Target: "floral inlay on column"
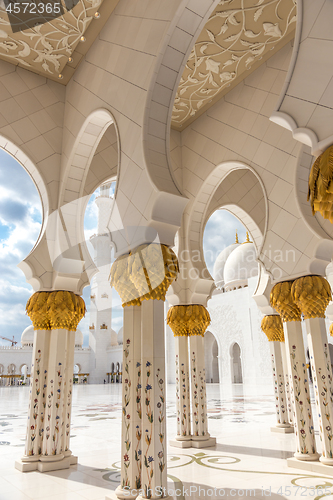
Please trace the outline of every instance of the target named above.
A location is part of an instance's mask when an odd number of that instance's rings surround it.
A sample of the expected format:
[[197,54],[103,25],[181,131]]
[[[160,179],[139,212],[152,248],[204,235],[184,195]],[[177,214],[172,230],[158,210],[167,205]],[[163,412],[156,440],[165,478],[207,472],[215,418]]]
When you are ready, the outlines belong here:
[[192,389],[193,398],[192,402],[194,409],[193,413],[194,417],[194,422],[193,435],[198,436],[199,434],[198,426],[199,422],[199,412],[198,391],[197,374],[196,361],[195,352],[192,352],[192,375],[193,391]]
[[[28,423],[27,434],[29,441],[29,443],[26,451],[26,455],[31,456],[35,455],[34,447],[36,436],[42,436],[42,429],[38,429],[37,421],[39,414],[40,385],[40,370],[41,354],[41,350],[38,350],[38,356],[35,360],[36,371],[33,370],[35,366],[32,366],[32,374],[36,373],[37,378],[34,379],[34,390],[30,392],[33,392],[35,397],[29,401],[33,408],[33,414],[32,412],[33,421],[30,420],[30,417],[28,417]],[[41,454],[41,449],[39,444],[37,447],[37,453]],[[30,414],[30,406],[28,412]]]
[[159,464],[159,468],[161,476],[161,485],[163,482],[162,474],[165,468],[165,454],[164,443],[165,435],[164,430],[165,426],[163,425],[165,418],[165,403],[164,384],[164,380],[160,376],[160,370],[158,367],[156,375],[159,392],[158,400],[156,405],[158,410],[158,421],[160,425],[159,434],[159,438],[161,445],[161,449],[158,453]]
[[283,331],[285,339],[286,353],[286,358],[290,380],[290,388],[293,401],[294,419],[294,425],[296,441],[296,448],[295,457],[299,460],[312,461],[317,460],[319,456],[316,451],[312,412],[311,406],[303,337],[301,322],[301,311],[297,303],[294,299],[293,289],[295,281],[285,281],[273,286],[270,296],[270,304],[280,315],[283,325]]
[[128,407],[130,403],[130,393],[131,383],[129,371],[129,363],[128,358],[130,353],[129,349],[130,343],[130,339],[127,339],[125,344],[124,351],[124,370],[125,374],[124,385],[123,406],[122,411],[123,419],[123,424],[125,431],[125,438],[124,440],[126,452],[123,457],[125,472],[124,476],[122,479],[122,484],[123,488],[131,488],[130,481],[128,475],[128,469],[130,466],[130,459],[128,453],[131,447],[131,443],[129,435],[130,429],[130,415],[128,412]]
[[[298,435],[298,430],[303,443],[299,451],[302,453],[306,454],[310,452],[314,454],[316,451],[314,445],[309,451],[306,444],[307,435],[306,430],[313,436],[314,428],[312,422],[312,414],[310,413],[311,403],[309,394],[306,365],[303,362],[302,367],[303,373],[299,374],[297,363],[295,362],[296,356],[296,346],[293,344],[291,354],[290,354],[292,362],[291,364],[292,368],[292,376],[294,380],[294,401],[300,412],[300,418],[299,420],[300,424],[299,429],[295,428],[296,436]],[[300,398],[302,389],[303,385],[306,396],[307,406],[306,404],[307,414],[304,410],[304,401]]]
[[146,373],[145,400],[146,414],[148,421],[150,424],[150,428],[145,430],[145,440],[148,446],[147,447],[144,456],[144,463],[148,480],[148,484],[145,484],[145,494],[146,498],[151,498],[151,486],[152,480],[154,473],[154,461],[153,456],[149,455],[150,447],[152,439],[153,431],[153,411],[151,407],[151,394],[152,386],[150,382],[151,372],[150,368],[151,364],[148,360],[146,363]]
[[[136,435],[137,443],[135,451],[135,459],[137,466],[137,474],[135,478],[136,489],[141,489],[141,479],[142,463],[141,458],[142,454],[141,445],[142,431],[140,425],[136,425]],[[136,398],[136,410],[138,417],[141,421],[142,417],[141,400],[141,363],[137,361],[136,365],[137,373]]]

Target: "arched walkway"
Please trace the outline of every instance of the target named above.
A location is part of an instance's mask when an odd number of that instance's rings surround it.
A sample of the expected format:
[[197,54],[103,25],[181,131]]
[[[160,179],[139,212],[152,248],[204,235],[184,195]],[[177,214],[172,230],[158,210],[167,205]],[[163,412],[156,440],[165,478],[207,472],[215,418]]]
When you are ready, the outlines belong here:
[[234,384],[239,384],[243,383],[242,363],[241,356],[241,350],[239,344],[236,342],[232,345],[231,350],[231,372],[232,378],[231,382]]
[[219,383],[219,371],[218,360],[219,350],[217,341],[215,337],[211,332],[207,331],[204,336],[205,356],[205,360],[206,382],[209,383]]

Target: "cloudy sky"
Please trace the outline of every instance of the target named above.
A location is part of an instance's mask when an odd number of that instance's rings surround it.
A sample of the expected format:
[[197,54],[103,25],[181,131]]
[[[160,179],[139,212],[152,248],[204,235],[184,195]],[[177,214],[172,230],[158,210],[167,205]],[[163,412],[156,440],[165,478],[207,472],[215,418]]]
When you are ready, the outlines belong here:
[[[33,247],[38,237],[41,226],[41,206],[38,193],[33,182],[23,168],[8,154],[0,149],[0,336],[12,338],[19,342],[23,330],[32,323],[25,313],[25,305],[32,292],[32,288],[26,283],[24,275],[16,265],[26,257]],[[213,214],[206,226],[204,234],[204,249],[207,266],[211,273],[216,258],[221,250],[235,241],[235,233],[237,229],[241,241],[245,241],[245,229],[237,219],[226,211],[220,210]],[[97,223],[97,207],[94,201],[96,193],[90,198],[85,215],[85,236],[87,241],[92,234],[96,233]],[[113,309],[112,328],[118,332],[122,325],[122,306],[118,295],[113,289]],[[84,345],[88,346],[90,287],[86,287],[83,294],[88,310],[86,316],[81,322],[79,326],[84,335]],[[11,345],[6,341],[0,339],[0,345]]]

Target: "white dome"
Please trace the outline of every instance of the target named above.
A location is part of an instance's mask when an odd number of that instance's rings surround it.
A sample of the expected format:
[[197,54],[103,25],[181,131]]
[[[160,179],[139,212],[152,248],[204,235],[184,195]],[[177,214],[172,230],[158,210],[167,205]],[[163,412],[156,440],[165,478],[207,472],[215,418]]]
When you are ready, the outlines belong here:
[[230,254],[238,247],[239,247],[239,243],[235,243],[225,248],[218,256],[215,262],[213,270],[213,278],[217,287],[219,287],[223,285],[224,277],[224,270],[225,264]]
[[22,333],[21,338],[21,345],[24,346],[31,346],[33,345],[34,337],[34,329],[33,325],[31,325],[25,329]]
[[118,337],[116,332],[112,329],[111,330],[111,346],[115,346],[118,345]]
[[75,335],[75,347],[82,347],[84,338],[82,333],[81,330],[76,330]]
[[123,326],[119,331],[117,337],[117,341],[119,345],[122,345],[123,343]]
[[243,286],[246,284],[248,279],[253,277],[258,276],[259,270],[258,263],[256,260],[256,249],[253,242],[246,242],[238,246],[238,248],[233,251],[226,261],[224,268],[224,282],[226,287],[230,289],[234,286]]

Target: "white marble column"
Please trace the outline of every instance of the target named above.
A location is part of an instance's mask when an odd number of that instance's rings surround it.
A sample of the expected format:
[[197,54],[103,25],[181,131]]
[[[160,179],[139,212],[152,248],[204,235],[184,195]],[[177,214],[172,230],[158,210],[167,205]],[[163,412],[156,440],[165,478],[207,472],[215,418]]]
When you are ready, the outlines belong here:
[[294,412],[291,393],[290,386],[290,380],[288,368],[286,349],[286,345],[285,342],[281,342],[281,350],[283,370],[285,382],[285,391],[287,407],[288,417],[288,421],[292,427],[292,428],[294,432]]
[[166,442],[166,417],[165,394],[165,352],[164,329],[164,302],[160,300],[144,300],[141,305],[142,311],[141,327],[142,331],[141,341],[142,369],[142,492],[144,493],[137,498],[160,498],[167,485]]
[[42,472],[67,468],[72,464],[77,463],[77,458],[72,456],[69,448],[73,373],[74,357],[74,343],[75,333],[64,329],[54,330],[37,330],[35,334],[30,392],[26,446],[25,455],[22,459],[15,462],[15,467],[21,471],[26,472],[37,469]]
[[63,442],[63,452],[65,457],[70,457],[70,461],[71,465],[77,464],[77,457],[73,456],[70,447],[70,430],[72,407],[72,391],[73,385],[74,365],[75,331],[68,331],[67,334],[66,360],[64,378],[64,395],[63,418],[64,423]]
[[21,460],[25,466],[26,470],[32,470],[37,468],[36,464],[32,465],[32,469],[29,466],[29,462],[34,462],[38,461],[41,454],[42,444],[44,433],[44,428],[45,414],[44,405],[46,393],[47,374],[49,350],[50,331],[42,330],[37,330],[34,334],[34,339],[32,359],[28,415],[25,449],[25,454]]
[[189,342],[190,367],[191,379],[191,400],[192,422],[192,447],[202,448],[201,447],[213,446],[217,443],[215,438],[211,438],[208,429],[207,405],[206,394],[205,363],[204,342],[204,337],[201,335],[189,335]]
[[42,444],[42,453],[40,459],[43,462],[62,460],[64,457],[63,450],[64,418],[63,410],[65,398],[65,389],[64,385],[65,379],[66,354],[67,346],[67,330],[58,329],[49,331],[50,339],[50,346],[47,373],[47,384],[45,402],[44,434]]
[[324,318],[310,318],[305,320],[305,324],[308,338],[308,342],[315,397],[316,406],[318,415],[320,436],[322,448],[322,455],[319,460],[326,465],[333,466],[333,417],[332,394],[332,377],[330,357],[328,349],[328,341],[325,320]]
[[176,376],[176,399],[177,421],[177,435],[175,439],[180,442],[185,441],[183,442],[191,441],[191,419],[190,396],[189,371],[188,339],[188,336],[175,336],[175,354]]
[[[278,341],[269,341],[270,348],[273,373],[274,388],[275,394],[276,412],[277,422],[276,427],[279,429],[290,429],[290,426],[288,418],[287,401],[285,390],[285,376],[283,368],[283,362],[281,346],[282,342]],[[285,347],[283,344],[283,348]]]
[[296,440],[296,451],[295,456],[298,460],[313,461],[319,458],[316,448],[312,412],[307,371],[305,355],[301,325],[300,321],[288,321],[283,323],[284,327],[284,334],[287,352],[287,360],[294,411],[294,421]]
[[122,416],[121,459],[121,485],[117,487],[116,492],[117,497],[121,499],[126,498],[131,499],[136,498],[141,488],[142,458],[142,391],[141,386],[142,382],[141,373],[141,306],[126,306],[123,310],[124,317],[123,332],[123,373],[122,396]]

